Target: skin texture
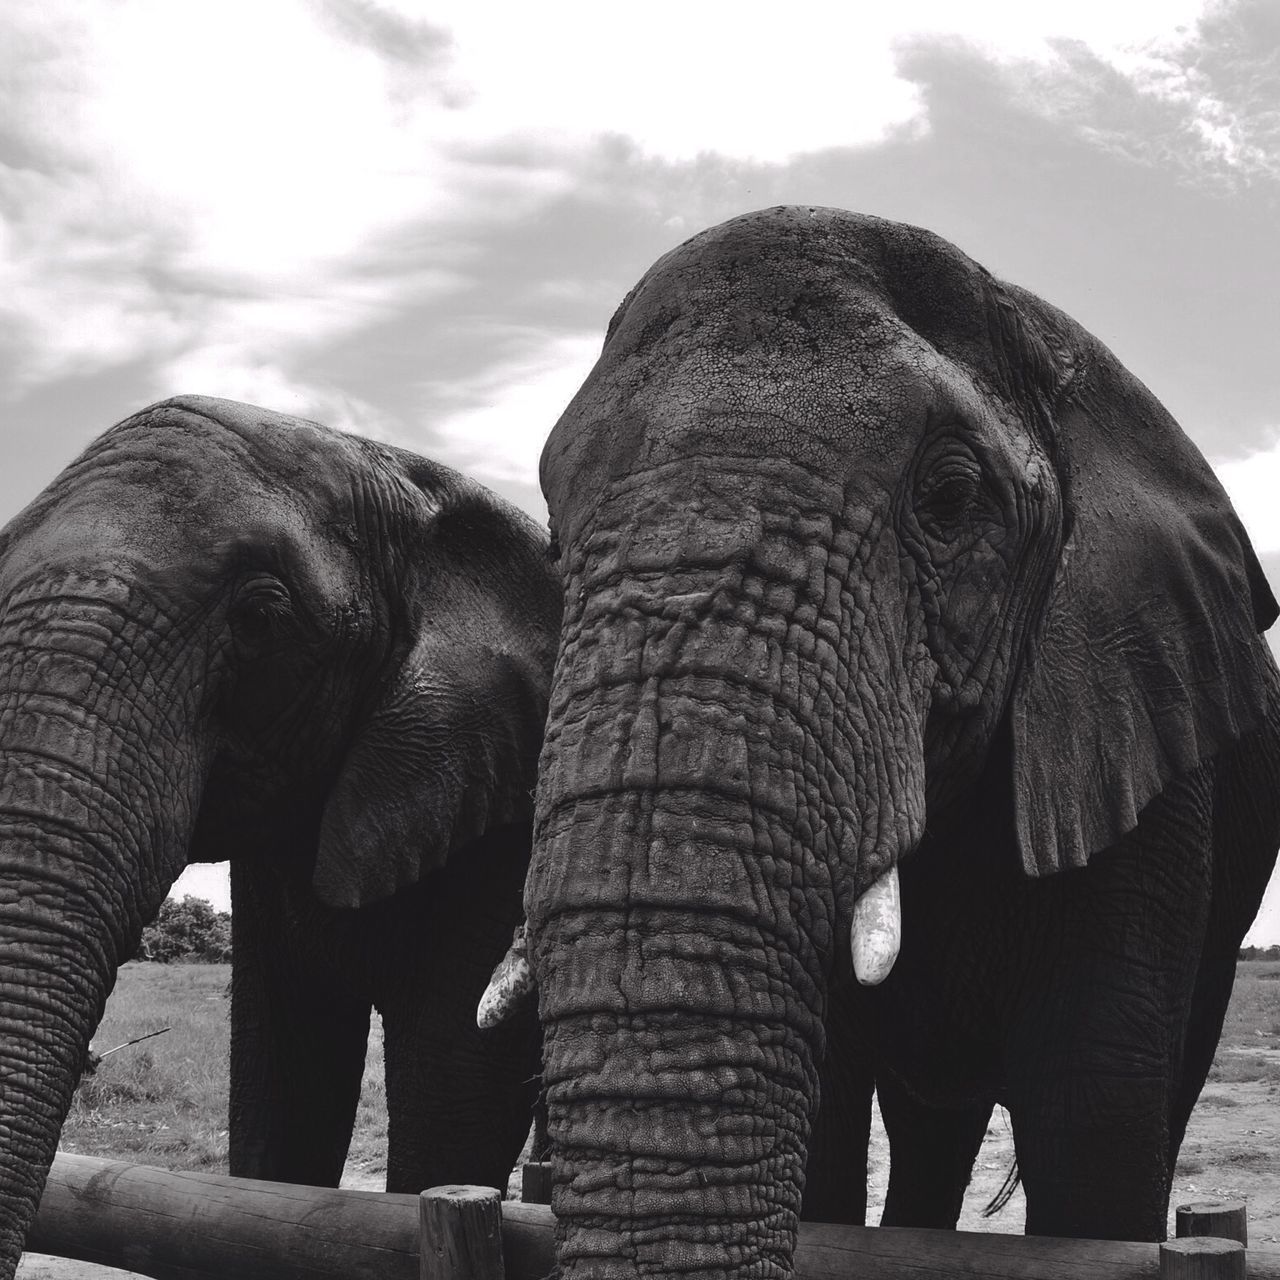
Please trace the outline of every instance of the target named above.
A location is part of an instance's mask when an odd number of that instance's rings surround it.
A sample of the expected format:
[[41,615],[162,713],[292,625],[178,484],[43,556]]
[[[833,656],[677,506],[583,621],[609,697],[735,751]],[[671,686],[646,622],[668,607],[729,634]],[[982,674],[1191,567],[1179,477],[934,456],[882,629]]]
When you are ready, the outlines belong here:
[[[1245,536],[1206,463],[1152,396],[1075,322],[921,230],[832,210],[787,207],[745,216],[703,233],[658,261],[617,312],[598,364],[553,431],[541,463],[566,606],[538,787],[534,856],[526,889],[530,957],[538,980],[562,1274],[604,1280],[643,1275],[788,1276],[798,1214],[860,1220],[871,1079],[877,1077],[893,1152],[887,1221],[951,1225],[993,1100],[1010,1106],[1033,1232],[1160,1239],[1176,1149],[1220,1030],[1239,940],[1256,909],[1280,840],[1277,675],[1260,635],[1277,610]],[[902,880],[902,950],[891,976],[876,990],[852,982],[848,932],[856,898],[895,864]]]
[[155,405],[107,431],[0,534],[0,1100],[0,1275],[12,1274],[83,1059],[117,970],[187,861],[233,859],[232,1172],[336,1185],[352,1128],[371,1004],[385,1018],[391,1186],[406,1190],[455,1179],[503,1183],[527,1130],[539,1035],[530,1016],[485,1038],[474,1027],[473,1006],[519,919],[534,775],[560,610],[541,535],[523,515],[457,473],[404,452],[234,402],[191,397]]

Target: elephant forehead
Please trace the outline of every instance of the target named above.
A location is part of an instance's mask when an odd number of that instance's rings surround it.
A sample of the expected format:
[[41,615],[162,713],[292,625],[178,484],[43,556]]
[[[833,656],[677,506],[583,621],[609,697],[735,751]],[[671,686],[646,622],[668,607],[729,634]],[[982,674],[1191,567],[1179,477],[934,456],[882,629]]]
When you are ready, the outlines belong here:
[[779,459],[873,487],[891,484],[909,462],[929,424],[947,416],[978,420],[997,410],[988,391],[1006,379],[993,342],[993,301],[999,292],[987,273],[946,241],[917,228],[831,209],[781,208],[742,216],[700,234],[659,260],[614,316],[601,360],[549,438],[543,457],[543,484],[554,511],[574,506],[576,495],[681,458],[723,458],[730,453]]
[[188,397],[161,403],[130,417],[97,439],[10,528],[7,571],[21,575],[26,560],[33,569],[61,564],[119,569],[131,563],[157,568],[174,561],[194,570],[193,553],[211,562],[240,545],[259,543],[282,552],[320,542],[355,545],[359,539],[359,513],[366,495],[357,479],[358,450],[344,436],[315,424],[213,398]]
[[114,436],[123,456],[141,460],[149,457],[173,472],[170,483],[193,485],[196,495],[217,489],[234,502],[233,485],[248,496],[260,487],[277,494],[282,486],[304,492],[312,505],[323,504],[339,508],[352,506],[353,482],[366,462],[355,439],[315,422],[232,401],[200,396],[183,396],[161,402],[124,421],[103,439],[105,444]]
[[327,518],[351,518],[364,496],[362,474],[370,471],[355,440],[316,423],[233,402],[206,397],[181,397],[149,407],[107,432],[88,453],[75,483],[82,489],[97,480],[105,490],[119,489],[119,502],[160,509],[167,523],[184,523],[184,512],[196,521],[237,523],[276,512],[303,511]]
[[954,245],[927,229],[837,209],[784,206],[738,216],[696,235],[658,261],[632,294],[638,295],[649,285],[681,277],[694,288],[711,280],[731,281],[740,296],[793,307],[797,299],[812,302],[825,285],[836,293],[851,284],[880,295],[895,313],[920,320],[922,332],[940,334],[984,326],[990,274]]
[[929,424],[947,416],[973,418],[985,413],[971,375],[890,313],[881,300],[853,293],[844,298],[843,323],[792,351],[765,338],[744,346],[732,332],[732,318],[711,308],[706,326],[672,323],[664,338],[641,353],[625,345],[635,331],[619,329],[597,368],[550,436],[543,457],[544,487],[554,510],[574,506],[574,495],[597,494],[682,462],[723,467],[732,458],[766,460],[791,467],[792,483],[800,472],[885,495],[892,491],[919,448]]

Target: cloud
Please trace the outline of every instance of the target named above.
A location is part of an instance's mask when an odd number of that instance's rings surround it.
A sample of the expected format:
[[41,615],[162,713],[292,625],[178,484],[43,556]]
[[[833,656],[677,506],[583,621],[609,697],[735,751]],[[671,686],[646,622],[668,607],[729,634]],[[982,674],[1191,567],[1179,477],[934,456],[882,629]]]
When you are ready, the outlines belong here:
[[467,407],[447,416],[434,427],[434,436],[442,459],[487,481],[512,481],[536,488],[538,481],[538,462],[546,436],[595,363],[602,342],[598,332],[547,339],[537,332],[513,334],[519,353],[507,362],[489,366],[473,377],[433,388],[438,400],[452,398]]
[[641,6],[600,5],[584,0],[559,0],[535,6],[513,6],[500,0],[440,0],[431,11],[452,33],[456,59],[472,90],[470,119],[487,134],[508,130],[513,119],[546,136],[581,139],[594,133],[626,136],[650,156],[683,162],[709,152],[773,164],[828,147],[872,145],[921,116],[922,105],[913,84],[899,74],[893,46],[902,35],[922,31],[954,32],[980,45],[1024,57],[1045,57],[1047,36],[1074,35],[1102,48],[1121,48],[1200,15],[1204,0],[1116,4],[1109,0],[1045,0],[1034,6],[995,2],[958,7],[948,0],[900,0],[892,6],[834,6],[822,0],[795,0],[783,10],[764,0],[689,5],[685,0],[652,0]]
[[[781,24],[772,6],[739,5],[734,18],[661,0],[639,12],[570,3],[534,10],[448,0],[424,24],[417,5],[353,0],[237,0],[190,15],[158,0],[61,5],[19,3],[0,143],[16,162],[0,178],[6,240],[2,284],[6,393],[17,403],[58,379],[145,364],[145,395],[181,390],[252,396],[453,454],[470,432],[487,473],[524,485],[532,446],[508,440],[502,423],[546,421],[552,394],[571,389],[585,345],[654,257],[708,223],[779,200],[839,204],[931,225],[1006,276],[1039,290],[1115,344],[1207,448],[1238,450],[1268,428],[1279,384],[1266,351],[1277,256],[1265,171],[1250,167],[1245,190],[1190,179],[1220,176],[1226,161],[1193,127],[1210,103],[1227,104],[1237,156],[1254,156],[1268,135],[1264,70],[1249,48],[1266,15],[1257,4],[1122,6],[1090,0],[955,12],[938,0],[910,0],[877,17],[799,3]],[[962,38],[902,36],[962,25]],[[522,461],[499,460],[508,442]]]
[[[468,287],[467,271],[488,225],[514,222],[556,195],[566,180],[555,151],[482,142],[449,125],[467,94],[452,75],[451,40],[441,29],[359,0],[227,4],[180,13],[159,0],[78,5],[20,3],[5,15],[14,39],[0,43],[4,74],[0,110],[0,390],[15,417],[65,402],[55,385],[88,389],[98,376],[124,369],[142,401],[190,390],[256,400],[388,438],[405,435],[394,414],[329,377],[323,352],[408,307],[427,307]],[[82,444],[116,409],[85,403]],[[410,261],[395,251],[406,240],[418,242]]]
[[1280,10],[1268,0],[1217,0],[1197,25],[1195,36],[1167,60],[1165,84],[1159,87],[1171,98],[1192,108],[1193,124],[1205,147],[1241,178],[1280,179],[1280,67],[1275,54],[1280,45]]
[[[556,187],[554,172],[506,164],[449,128],[456,91],[447,72],[449,40],[436,29],[355,0],[329,0],[317,7],[294,0],[262,5],[244,0],[180,11],[160,0],[81,5],[70,19],[60,6],[18,5],[7,59],[0,203],[3,226],[0,319],[9,342],[9,394],[76,370],[124,362],[146,352],[164,360],[226,327],[243,298],[366,294],[370,305],[392,306],[456,271],[456,262],[414,273],[369,268],[364,251],[370,241],[408,224],[516,218]],[[319,305],[295,337],[321,345],[330,337],[329,308]]]
[[[752,188],[802,200],[807,167],[788,158],[841,147],[853,171],[861,154],[903,155],[938,114],[937,89],[894,54],[901,31],[962,22],[969,37],[1037,61],[1053,56],[1043,32],[1073,29],[1110,48],[1201,7],[1191,0],[1156,10],[1092,0],[1054,0],[1033,18],[997,5],[957,17],[941,0],[906,0],[891,13],[844,13],[801,2],[779,23],[774,7],[748,3],[733,14],[661,0],[638,11],[567,2],[534,9],[446,1],[425,24],[416,5],[354,0],[230,0],[215,8],[180,11],[163,0],[19,3],[11,22],[6,152],[23,161],[0,180],[6,235],[3,301],[11,396],[55,378],[150,356],[162,391],[184,370],[212,374],[217,387],[254,386],[322,404],[332,400],[319,354],[397,311],[445,319],[433,298],[454,295],[464,329],[479,335],[473,303],[489,286],[466,276],[507,246],[546,262],[525,223],[549,236],[558,274],[524,282],[527,298],[507,296],[502,324],[546,323],[548,343],[615,300],[654,250],[753,203]],[[576,214],[596,256],[585,263],[560,254],[549,212]],[[281,302],[269,324],[256,297]]]
[[1111,150],[1129,160],[1179,174],[1186,180],[1211,184],[1229,193],[1257,180],[1274,182],[1280,175],[1280,72],[1273,53],[1280,44],[1280,11],[1264,0],[1234,0],[1214,4],[1194,26],[1162,41],[1120,51],[1099,49],[1082,40],[1059,38],[1047,42],[1053,56],[1044,61],[1001,59],[1002,74],[1024,103],[1103,150]]
[[400,14],[366,0],[314,0],[312,8],[321,20],[341,36],[357,44],[369,47],[386,59],[420,70],[438,71],[446,65],[453,46],[453,38],[447,29],[424,21],[414,14]]
[[1280,428],[1272,432],[1274,442],[1270,448],[1252,453],[1244,457],[1218,462],[1215,469],[1235,508],[1246,528],[1259,555],[1280,556],[1280,505],[1276,504],[1280,491]]

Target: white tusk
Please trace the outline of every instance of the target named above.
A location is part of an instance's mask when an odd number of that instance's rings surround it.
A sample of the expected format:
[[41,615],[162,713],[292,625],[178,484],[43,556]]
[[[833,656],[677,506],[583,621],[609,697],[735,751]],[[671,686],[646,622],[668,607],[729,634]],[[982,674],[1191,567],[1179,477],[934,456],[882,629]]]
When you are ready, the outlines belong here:
[[878,985],[888,976],[896,960],[901,945],[901,909],[899,879],[896,865],[892,865],[866,891],[855,903],[850,933],[853,968],[859,984],[869,986]]
[[523,923],[516,929],[510,948],[495,970],[478,1004],[476,1018],[478,1028],[491,1030],[509,1019],[535,988],[535,981],[527,956],[525,927]]

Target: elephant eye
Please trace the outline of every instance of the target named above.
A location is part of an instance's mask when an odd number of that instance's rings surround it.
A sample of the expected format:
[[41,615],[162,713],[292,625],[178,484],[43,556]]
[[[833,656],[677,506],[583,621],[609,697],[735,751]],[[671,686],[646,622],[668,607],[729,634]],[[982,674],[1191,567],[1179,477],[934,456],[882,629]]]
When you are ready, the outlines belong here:
[[930,469],[918,492],[917,503],[917,516],[926,533],[943,534],[961,524],[969,514],[981,492],[982,476],[977,460],[970,455],[949,458]]
[[259,647],[279,632],[292,614],[292,603],[289,593],[282,583],[272,578],[256,578],[244,584],[237,593],[230,612],[232,627],[237,640],[252,647]]
[[558,563],[561,556],[561,550],[557,535],[552,531],[547,551],[547,558],[549,563],[554,564]]

